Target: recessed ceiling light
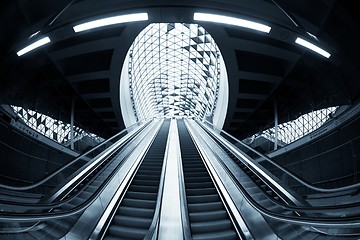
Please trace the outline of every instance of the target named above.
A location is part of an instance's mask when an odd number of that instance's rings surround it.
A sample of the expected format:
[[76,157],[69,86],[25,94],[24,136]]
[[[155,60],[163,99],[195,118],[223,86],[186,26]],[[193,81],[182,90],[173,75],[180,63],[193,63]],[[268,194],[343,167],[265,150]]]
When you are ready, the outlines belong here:
[[50,38],[48,37],[44,37],[22,49],[19,51],[17,53],[18,56],[21,56],[37,48],[46,44],[50,43]]
[[148,14],[146,13],[135,13],[137,14],[132,14],[122,15],[111,17],[100,19],[88,22],[74,26],[73,28],[75,32],[79,32],[87,30],[105,26],[129,22],[140,21],[148,20]]
[[238,18],[231,17],[220,15],[214,14],[200,13],[196,12],[195,14],[194,12],[194,20],[205,21],[228,24],[251,29],[267,33],[269,33],[271,29],[271,27],[266,25],[251,21]]
[[331,54],[319,47],[299,37],[295,40],[295,44],[296,43],[309,49],[327,58],[328,58],[332,55]]

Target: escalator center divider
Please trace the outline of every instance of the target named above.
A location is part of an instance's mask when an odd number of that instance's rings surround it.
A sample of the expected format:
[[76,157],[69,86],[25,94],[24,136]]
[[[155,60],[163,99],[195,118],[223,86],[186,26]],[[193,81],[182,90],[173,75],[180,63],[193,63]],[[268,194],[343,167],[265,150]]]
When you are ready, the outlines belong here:
[[136,173],[115,214],[104,236],[104,239],[144,239],[148,231],[153,220],[157,200],[162,169],[170,123],[170,120],[165,120],[153,142]]
[[196,147],[185,125],[184,120],[178,120],[178,127],[181,151],[182,160],[185,184],[185,188],[191,233],[193,239],[240,239],[236,231],[216,188]]

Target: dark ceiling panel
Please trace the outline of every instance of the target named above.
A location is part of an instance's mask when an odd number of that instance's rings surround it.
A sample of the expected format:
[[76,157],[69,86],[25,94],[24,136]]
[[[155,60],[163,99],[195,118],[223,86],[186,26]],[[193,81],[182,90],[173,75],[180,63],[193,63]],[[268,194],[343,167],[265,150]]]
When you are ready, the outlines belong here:
[[285,60],[278,58],[274,56],[269,56],[251,52],[236,50],[236,56],[239,70],[242,71],[254,72],[278,76],[284,76],[288,70],[291,63]]
[[61,60],[57,62],[63,72],[64,76],[98,71],[109,70],[110,66],[113,50],[104,50],[102,51],[93,52],[72,57]]
[[101,112],[99,113],[98,113],[101,118],[108,119],[115,119],[115,114],[112,112]]
[[238,99],[236,105],[237,108],[256,108],[258,107],[260,102],[256,100],[250,99]]
[[270,94],[275,85],[268,82],[264,82],[251,80],[241,79],[239,82],[239,93],[244,93],[263,94]]
[[249,113],[241,112],[235,112],[234,117],[236,119],[245,119],[249,117]]
[[[124,27],[117,27],[115,32],[113,28],[105,29],[101,31],[92,31],[83,33],[79,33],[74,36],[75,37],[68,38],[64,40],[56,42],[56,44],[54,44],[48,47],[48,52],[55,52],[62,49],[68,48],[88,42],[99,40],[107,38],[111,38],[115,37],[120,36],[122,32],[124,29]],[[54,34],[61,34],[60,30],[56,31],[54,31]]]
[[90,105],[94,108],[108,108],[112,107],[112,104],[110,99],[108,98],[100,98],[96,99],[90,99],[89,101]]
[[299,54],[301,54],[301,49],[297,48],[293,46],[295,45],[287,43],[285,40],[289,38],[289,34],[287,32],[283,32],[280,37],[283,41],[269,37],[265,36],[261,34],[244,34],[244,32],[234,28],[225,28],[226,31],[228,35],[232,38],[242,39],[259,43],[267,44],[267,45],[275,47],[289,51]]
[[108,93],[110,91],[109,80],[110,79],[93,79],[95,80],[91,80],[81,81],[75,84],[76,86],[76,88],[80,94],[96,93],[100,93],[104,92]]

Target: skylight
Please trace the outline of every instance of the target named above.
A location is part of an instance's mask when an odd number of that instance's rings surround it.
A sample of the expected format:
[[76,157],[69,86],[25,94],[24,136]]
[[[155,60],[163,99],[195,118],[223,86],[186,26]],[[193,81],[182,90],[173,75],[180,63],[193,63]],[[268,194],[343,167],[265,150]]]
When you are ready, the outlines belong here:
[[[137,121],[148,118],[159,117],[184,117],[213,118],[219,97],[219,92],[221,76],[221,54],[215,42],[210,35],[204,28],[197,24],[169,23],[156,23],[151,24],[142,31],[137,37],[130,48],[127,59],[128,69],[123,69],[127,74],[130,101]],[[221,97],[221,101],[227,101],[227,94],[226,97]],[[126,115],[122,106],[123,116]]]

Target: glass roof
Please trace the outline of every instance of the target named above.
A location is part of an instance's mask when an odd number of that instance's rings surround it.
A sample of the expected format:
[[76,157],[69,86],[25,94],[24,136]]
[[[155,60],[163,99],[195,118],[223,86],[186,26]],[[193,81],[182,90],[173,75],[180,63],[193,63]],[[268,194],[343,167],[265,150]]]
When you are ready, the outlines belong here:
[[[18,116],[21,120],[31,128],[45,136],[65,146],[70,145],[71,139],[71,125],[37,112],[29,109],[25,109],[21,107],[17,106],[12,106],[11,104],[12,109]],[[74,139],[75,141],[79,140],[84,137],[87,136],[94,140],[94,141],[98,143],[104,140],[95,134],[89,133],[82,129],[78,127],[74,126],[73,131],[74,129]]]
[[171,23],[155,23],[149,25],[139,34],[130,48],[128,65],[130,97],[135,116],[137,121],[148,118],[157,117],[197,117],[201,118],[213,116],[218,97],[220,74],[220,54],[215,42],[210,35],[204,28],[197,24]]

